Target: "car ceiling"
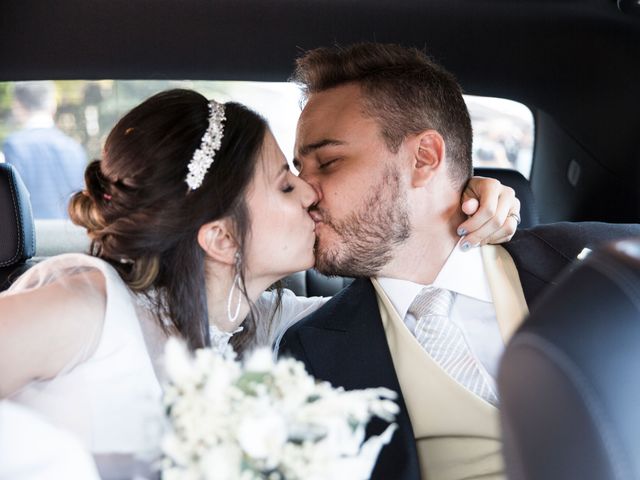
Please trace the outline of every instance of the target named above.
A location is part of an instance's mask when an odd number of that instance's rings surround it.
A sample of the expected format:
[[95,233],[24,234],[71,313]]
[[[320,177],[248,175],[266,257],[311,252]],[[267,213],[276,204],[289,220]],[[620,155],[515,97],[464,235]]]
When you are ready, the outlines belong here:
[[117,78],[124,79],[169,78],[255,80],[286,80],[292,71],[293,59],[306,49],[337,43],[344,44],[362,40],[400,43],[426,48],[429,54],[456,74],[467,93],[511,98],[552,115],[561,127],[606,169],[619,177],[635,174],[640,152],[637,140],[639,123],[640,87],[640,17],[620,12],[614,0],[519,0],[272,0],[59,0],[51,3],[38,0],[4,0],[0,20],[0,80]]

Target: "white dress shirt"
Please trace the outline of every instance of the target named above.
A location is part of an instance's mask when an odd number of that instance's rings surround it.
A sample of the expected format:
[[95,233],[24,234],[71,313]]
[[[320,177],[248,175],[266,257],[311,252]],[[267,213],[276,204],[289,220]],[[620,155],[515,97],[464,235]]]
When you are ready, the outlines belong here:
[[[475,357],[483,374],[491,386],[495,389],[495,382],[499,361],[505,347],[499,328],[488,282],[484,269],[480,248],[473,248],[465,253],[456,245],[431,286],[450,290],[456,293],[449,319],[460,327],[471,352]],[[429,285],[421,285],[410,281],[381,277],[377,280],[410,331],[415,334],[416,318],[407,312],[411,304],[422,288]]]

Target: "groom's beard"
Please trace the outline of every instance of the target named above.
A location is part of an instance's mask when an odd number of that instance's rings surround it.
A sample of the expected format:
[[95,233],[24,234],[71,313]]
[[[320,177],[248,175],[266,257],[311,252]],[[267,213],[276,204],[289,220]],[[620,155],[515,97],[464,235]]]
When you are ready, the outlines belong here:
[[339,238],[334,238],[332,245],[323,245],[320,238],[316,238],[316,269],[326,275],[337,275],[353,277],[374,277],[393,258],[393,248],[402,244],[409,238],[411,231],[406,194],[401,188],[400,178],[397,169],[389,166],[384,172],[380,182],[371,189],[369,194],[362,201],[359,208],[342,220],[333,219],[328,212],[319,207],[314,208],[322,217],[323,223],[332,229]]

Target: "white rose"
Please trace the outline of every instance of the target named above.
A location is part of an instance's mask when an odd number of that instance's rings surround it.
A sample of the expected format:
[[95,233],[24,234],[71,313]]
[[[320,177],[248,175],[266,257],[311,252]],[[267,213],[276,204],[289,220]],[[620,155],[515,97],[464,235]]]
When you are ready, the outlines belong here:
[[240,478],[241,472],[242,453],[238,448],[228,443],[211,449],[203,456],[200,467],[203,474],[203,478],[207,480],[236,480]]
[[244,361],[245,370],[253,372],[268,372],[272,370],[274,365],[272,349],[266,348],[258,348],[252,352],[248,358]]
[[166,372],[169,378],[174,384],[181,385],[195,381],[195,370],[194,370],[191,356],[185,344],[181,341],[171,336],[165,345],[165,364]]
[[285,420],[279,413],[274,410],[263,410],[257,414],[249,415],[242,419],[237,432],[237,438],[241,448],[247,455],[254,459],[264,462],[264,466],[268,469],[275,468],[279,463],[282,453],[283,446],[287,440],[287,428]]
[[175,463],[181,466],[189,465],[190,459],[190,453],[181,440],[175,435],[170,433],[165,435],[161,443],[162,452]]

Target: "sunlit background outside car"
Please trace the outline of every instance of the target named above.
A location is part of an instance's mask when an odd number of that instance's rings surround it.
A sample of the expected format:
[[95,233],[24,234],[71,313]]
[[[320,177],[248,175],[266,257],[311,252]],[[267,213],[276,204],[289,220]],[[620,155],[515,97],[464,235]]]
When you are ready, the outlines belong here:
[[[57,106],[54,118],[56,127],[82,145],[89,160],[101,157],[101,149],[107,134],[118,119],[142,100],[162,90],[170,88],[191,88],[219,101],[236,101],[247,105],[266,117],[283,151],[288,158],[292,156],[296,124],[301,108],[301,95],[297,86],[290,83],[225,81],[135,81],[104,80],[100,81],[54,81]],[[471,114],[474,133],[473,150],[473,166],[508,168],[518,170],[528,179],[531,171],[534,130],[533,114],[525,105],[510,100],[475,96],[464,96]],[[14,108],[14,93],[17,82],[2,82],[0,86],[0,146],[8,136],[24,127]],[[0,161],[5,161],[4,156],[0,156]]]

